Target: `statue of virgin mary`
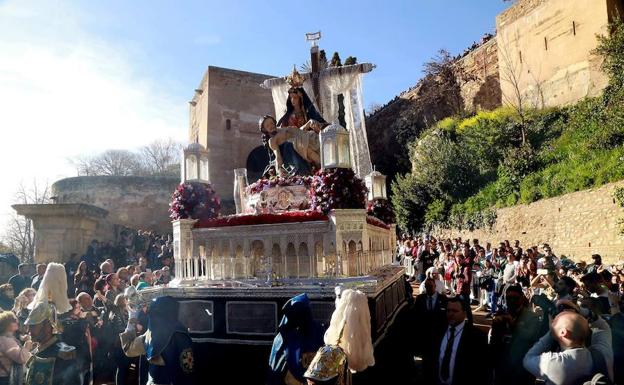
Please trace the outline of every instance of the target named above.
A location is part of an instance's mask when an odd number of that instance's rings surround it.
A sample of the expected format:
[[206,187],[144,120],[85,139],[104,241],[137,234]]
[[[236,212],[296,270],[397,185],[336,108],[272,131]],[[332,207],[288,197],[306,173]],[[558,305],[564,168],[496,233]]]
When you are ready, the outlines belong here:
[[[318,140],[296,140],[300,137],[307,137],[307,135],[292,135],[293,131],[292,128],[300,129],[305,131],[312,130],[317,134],[327,123],[317,110],[309,96],[307,94],[303,87],[304,78],[294,69],[292,74],[287,77],[287,81],[291,86],[288,90],[288,97],[286,101],[286,111],[278,121],[276,125],[278,129],[288,129],[291,133],[288,137],[293,138],[286,141],[280,140],[279,149],[279,167],[289,171],[290,174],[309,175],[313,173],[313,166],[318,166],[306,158],[307,148],[299,148],[309,144],[318,147]],[[267,143],[271,135],[266,133],[264,129],[264,120],[269,117],[266,115],[260,123],[260,129],[266,137],[262,139]],[[276,163],[276,158],[275,154],[270,152],[271,163]],[[314,148],[312,152],[318,152],[319,148]],[[276,173],[281,173],[281,170]]]

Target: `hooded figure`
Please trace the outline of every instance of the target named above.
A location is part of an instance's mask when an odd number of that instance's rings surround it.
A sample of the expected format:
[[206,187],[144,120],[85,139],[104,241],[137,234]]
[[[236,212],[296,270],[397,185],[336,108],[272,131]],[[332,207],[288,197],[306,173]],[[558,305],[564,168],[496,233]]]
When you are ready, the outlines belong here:
[[67,280],[65,268],[62,264],[54,263],[49,263],[40,284],[34,299],[28,307],[30,309],[34,309],[39,303],[53,303],[57,314],[63,314],[68,312],[72,309],[67,296]]
[[347,289],[341,293],[335,310],[332,315],[329,327],[324,336],[325,346],[319,349],[304,376],[309,381],[314,384],[350,385],[352,381],[351,373],[360,372],[375,364],[371,333],[370,311],[368,305],[368,299],[365,293],[357,290]]
[[146,332],[139,336],[136,335],[137,311],[132,311],[126,330],[120,336],[123,349],[127,357],[135,357],[145,355],[149,363],[149,375],[148,384],[194,385],[194,358],[191,338],[186,328],[178,321],[178,302],[170,296],[165,296],[153,299],[148,307],[148,327]]
[[283,307],[283,317],[278,328],[278,333],[274,339],[269,362],[270,369],[268,385],[305,384],[305,379],[303,375],[317,350],[323,345],[323,331],[321,327],[313,318],[309,300],[306,294],[300,294],[290,299]]

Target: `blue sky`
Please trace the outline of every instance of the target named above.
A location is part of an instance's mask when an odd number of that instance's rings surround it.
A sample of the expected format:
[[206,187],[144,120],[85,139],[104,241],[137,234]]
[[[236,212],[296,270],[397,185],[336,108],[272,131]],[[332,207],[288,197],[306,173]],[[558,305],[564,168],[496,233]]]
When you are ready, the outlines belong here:
[[68,160],[79,155],[96,153],[108,149],[135,149],[157,139],[186,140],[188,123],[188,101],[209,65],[282,76],[309,58],[309,44],[304,41],[304,33],[322,30],[320,45],[329,54],[339,50],[343,59],[350,55],[377,64],[376,70],[366,76],[364,83],[365,106],[384,103],[416,83],[421,74],[422,64],[443,47],[455,55],[495,27],[495,15],[510,5],[501,0],[317,1],[312,2],[210,1],[116,0],[100,1],[0,0],[0,128],[3,140],[0,145],[0,176],[4,184],[0,191],[0,232],[13,211],[10,207],[19,184],[50,183],[64,177],[75,176],[75,170]]
[[171,92],[189,98],[194,85],[198,83],[207,64],[256,72],[280,75],[286,74],[294,63],[302,63],[308,58],[308,46],[304,39],[304,33],[320,30],[324,33],[320,44],[330,55],[334,51],[341,52],[343,59],[349,55],[357,56],[360,61],[371,61],[379,66],[366,80],[366,103],[384,103],[402,90],[414,84],[419,77],[423,63],[442,47],[456,54],[481,37],[484,32],[493,32],[495,25],[495,15],[509,5],[501,0],[422,0],[400,1],[333,1],[321,0],[316,2],[258,1],[187,1],[183,2],[161,1],[117,1],[93,2],[84,10],[99,17],[88,28],[95,34],[129,50],[136,60],[144,64],[142,76],[163,80]]

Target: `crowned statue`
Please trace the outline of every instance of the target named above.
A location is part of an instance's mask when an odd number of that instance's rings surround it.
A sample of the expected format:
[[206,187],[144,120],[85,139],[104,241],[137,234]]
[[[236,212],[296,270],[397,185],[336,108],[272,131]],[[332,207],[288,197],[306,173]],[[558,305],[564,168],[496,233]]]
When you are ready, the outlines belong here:
[[286,81],[290,86],[286,103],[286,110],[283,116],[278,120],[269,115],[267,115],[260,119],[259,128],[262,133],[263,141],[269,152],[270,162],[269,168],[266,173],[284,176],[296,174],[301,175],[311,175],[315,169],[320,168],[320,150],[319,133],[327,124],[316,108],[303,87],[304,77],[294,68],[292,74],[287,77]]

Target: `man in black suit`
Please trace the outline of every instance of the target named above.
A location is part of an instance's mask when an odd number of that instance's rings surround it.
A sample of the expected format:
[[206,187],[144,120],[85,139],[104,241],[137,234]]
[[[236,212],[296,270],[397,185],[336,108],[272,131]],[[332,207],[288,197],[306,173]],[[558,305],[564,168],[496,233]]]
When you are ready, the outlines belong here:
[[446,312],[447,297],[443,294],[436,293],[436,282],[431,278],[427,278],[424,282],[425,288],[425,292],[417,296],[414,305],[414,311],[418,325],[418,330],[428,334],[434,332],[441,332],[447,327]]
[[447,300],[446,315],[448,326],[434,338],[428,354],[424,358],[425,384],[456,385],[489,384],[491,377],[491,372],[487,363],[489,362],[487,339],[486,335],[471,324],[466,321],[467,312],[463,301],[457,297],[452,297]]

